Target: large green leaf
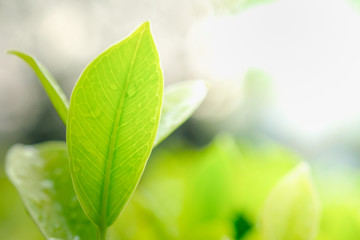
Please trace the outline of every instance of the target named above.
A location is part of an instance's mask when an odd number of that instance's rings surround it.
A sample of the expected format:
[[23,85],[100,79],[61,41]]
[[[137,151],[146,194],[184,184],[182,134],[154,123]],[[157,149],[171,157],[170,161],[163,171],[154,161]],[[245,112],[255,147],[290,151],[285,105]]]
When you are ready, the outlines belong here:
[[207,90],[206,83],[202,80],[195,80],[191,81],[187,81],[178,83],[171,86],[165,89],[164,98],[164,102],[161,114],[160,122],[159,127],[155,141],[154,147],[157,145],[169,135],[177,128],[186,120],[190,117],[199,106],[206,96]]
[[308,165],[302,163],[287,175],[278,183],[270,194],[265,204],[261,220],[261,229],[265,240],[311,240],[315,239],[318,229],[320,209],[319,203],[316,192],[310,177],[310,173]]
[[96,228],[88,219],[81,208],[72,185],[70,174],[68,167],[68,161],[66,151],[66,144],[63,142],[48,142],[36,145],[28,146],[18,144],[12,147],[7,154],[6,163],[6,172],[10,179],[17,189],[29,213],[36,223],[45,237],[49,239],[76,240],[88,240],[95,239],[96,233]]
[[67,126],[67,141],[70,164],[70,170],[77,195],[84,210],[92,222],[98,225],[100,230],[112,224],[127,202],[136,188],[152,148],[158,128],[163,95],[163,79],[157,51],[150,30],[149,22],[146,22],[128,37],[105,51],[89,64],[81,76],[75,87],[71,97]]
[[58,84],[55,79],[43,64],[42,64],[37,60],[29,55],[19,51],[13,50],[9,50],[7,53],[15,55],[19,57],[29,64],[30,67],[34,70],[50,99],[54,107],[58,113],[64,124],[66,124],[67,116],[69,105],[68,101],[64,93]]

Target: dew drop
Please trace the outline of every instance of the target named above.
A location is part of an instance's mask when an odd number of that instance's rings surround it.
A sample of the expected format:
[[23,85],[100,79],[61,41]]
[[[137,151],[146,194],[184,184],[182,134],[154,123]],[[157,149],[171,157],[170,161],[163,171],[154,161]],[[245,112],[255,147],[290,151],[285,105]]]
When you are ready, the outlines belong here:
[[154,123],[156,119],[152,117],[151,117],[147,120],[151,123]]
[[57,175],[61,175],[63,173],[63,169],[61,168],[57,168],[54,170],[54,174]]
[[57,222],[52,226],[54,226],[54,230],[57,231],[61,229],[61,225]]
[[80,166],[75,166],[74,168],[74,172],[77,174],[79,174],[81,171],[82,170]]
[[127,96],[130,97],[134,95],[137,91],[137,87],[134,85],[130,85],[126,93]]
[[44,193],[40,192],[37,192],[36,195],[30,196],[29,197],[34,205],[35,206],[40,209],[43,209],[44,206],[46,201],[47,197]]
[[80,240],[80,238],[77,234],[76,236],[74,236],[73,240]]
[[70,207],[72,208],[76,208],[78,205],[78,200],[75,194],[71,199],[70,203]]
[[47,179],[42,181],[41,182],[40,184],[42,189],[45,190],[49,190],[53,189],[54,185],[54,182],[51,180]]
[[93,117],[96,118],[100,117],[102,115],[103,111],[104,110],[100,107],[96,107],[96,108],[93,112]]
[[114,90],[118,90],[118,86],[116,84],[112,83],[110,83],[109,87],[110,85],[110,89]]

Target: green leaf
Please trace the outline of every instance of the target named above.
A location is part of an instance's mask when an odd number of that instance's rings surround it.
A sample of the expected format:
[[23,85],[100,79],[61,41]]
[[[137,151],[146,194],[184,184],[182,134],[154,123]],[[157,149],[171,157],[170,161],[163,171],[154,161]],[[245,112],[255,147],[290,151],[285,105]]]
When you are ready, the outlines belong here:
[[153,145],[158,127],[163,95],[163,77],[155,44],[150,31],[150,26],[147,21],[128,37],[105,51],[89,64],[78,81],[71,96],[67,127],[67,141],[70,164],[70,170],[77,195],[84,210],[92,222],[98,225],[100,230],[111,225],[124,207],[134,191],[140,179]]
[[311,180],[309,167],[306,163],[302,163],[287,175],[277,184],[268,197],[265,204],[261,220],[261,229],[265,240],[310,240],[315,239],[318,230],[320,209],[319,203],[315,189]]
[[34,71],[38,77],[53,105],[65,125],[66,125],[67,116],[69,105],[68,100],[62,90],[58,84],[55,79],[44,65],[43,65],[37,60],[29,55],[19,51],[13,50],[9,50],[7,53],[15,55],[19,57],[29,64],[29,65]]
[[88,219],[81,208],[72,185],[70,174],[68,167],[68,161],[66,151],[66,144],[63,142],[49,142],[31,146],[27,146],[19,144],[13,146],[9,151],[6,158],[6,171],[9,178],[17,189],[29,213],[44,235],[48,239],[77,240],[88,240],[95,239],[96,233],[96,227]]
[[199,106],[204,99],[207,93],[207,88],[205,82],[202,80],[195,80],[191,81],[187,81],[178,83],[170,87],[165,89],[164,98],[163,109],[162,107],[160,122],[159,127],[155,141],[154,146],[155,147],[191,116]]

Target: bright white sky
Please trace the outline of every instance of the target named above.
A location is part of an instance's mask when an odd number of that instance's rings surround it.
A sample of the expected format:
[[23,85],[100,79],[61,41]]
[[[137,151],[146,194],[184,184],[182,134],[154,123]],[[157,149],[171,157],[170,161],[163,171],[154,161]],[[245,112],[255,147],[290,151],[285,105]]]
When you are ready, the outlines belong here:
[[199,24],[193,32],[207,36],[204,48],[197,51],[207,52],[207,56],[201,61],[195,60],[203,64],[197,67],[205,67],[214,76],[236,77],[246,71],[249,67],[253,67],[264,70],[273,77],[276,97],[274,111],[277,115],[277,119],[299,137],[308,138],[320,137],[335,129],[360,119],[360,14],[345,0],[278,0],[277,2],[251,8],[236,16],[220,18],[211,18]]

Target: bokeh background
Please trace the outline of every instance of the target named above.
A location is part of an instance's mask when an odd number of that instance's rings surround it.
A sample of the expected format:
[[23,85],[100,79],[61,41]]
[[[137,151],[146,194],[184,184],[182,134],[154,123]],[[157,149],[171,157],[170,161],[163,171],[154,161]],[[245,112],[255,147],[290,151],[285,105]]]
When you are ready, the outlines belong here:
[[[323,212],[318,239],[358,239],[360,232],[360,0],[163,0],[102,0],[55,1],[51,0],[0,0],[0,239],[16,240],[21,239],[37,240],[43,238],[27,214],[15,189],[7,179],[4,170],[4,158],[9,147],[18,142],[28,144],[65,139],[65,129],[33,72],[25,63],[13,56],[4,54],[9,49],[18,49],[34,55],[49,68],[68,96],[81,72],[94,57],[108,46],[122,39],[144,21],[151,20],[151,26],[160,54],[166,86],[176,82],[192,79],[205,79],[210,87],[208,97],[193,117],[154,151],[134,200],[120,218],[112,234],[123,239],[259,239],[256,225],[258,214],[268,193],[277,181],[299,161],[309,161],[321,200]],[[236,161],[239,165],[234,173],[229,167],[227,161]],[[236,202],[236,207],[228,210],[229,201]],[[199,192],[193,189],[208,189]]]

